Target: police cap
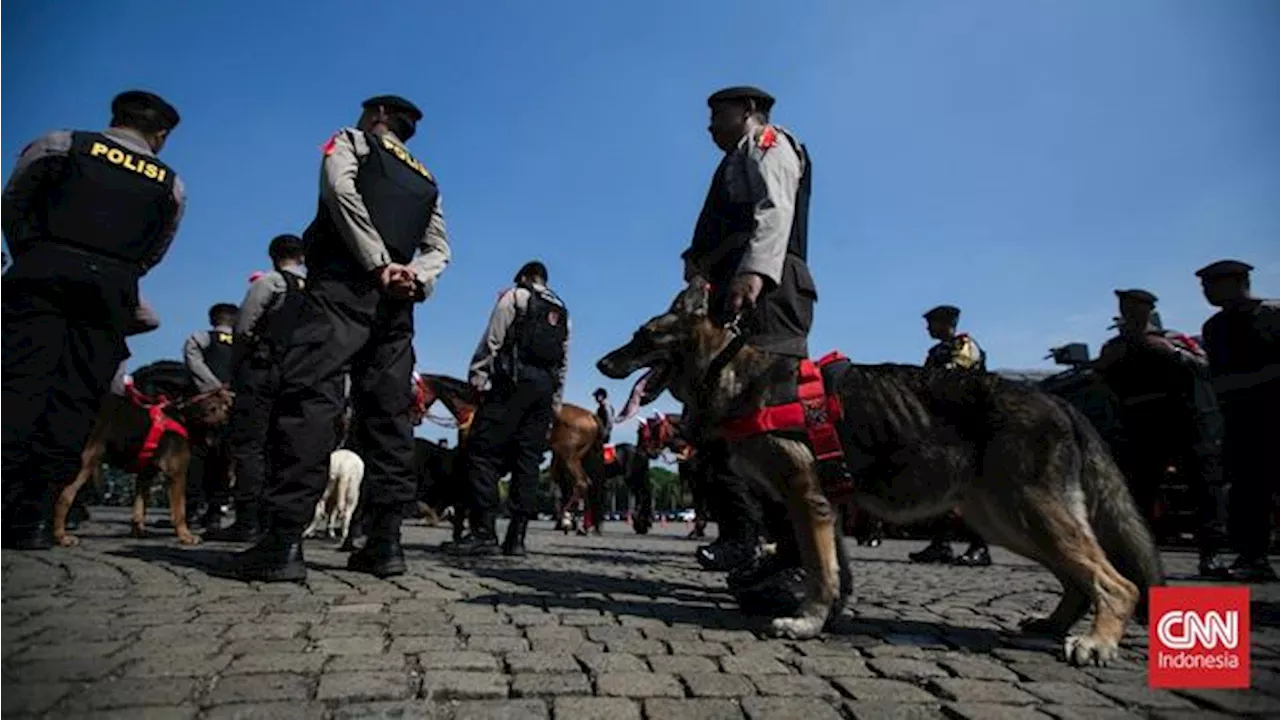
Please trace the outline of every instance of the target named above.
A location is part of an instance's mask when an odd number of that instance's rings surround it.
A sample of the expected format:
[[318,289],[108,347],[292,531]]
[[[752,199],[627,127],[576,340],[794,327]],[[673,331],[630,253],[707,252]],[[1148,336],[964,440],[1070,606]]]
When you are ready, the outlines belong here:
[[764,112],[769,112],[775,102],[775,98],[763,90],[750,86],[736,86],[722,89],[712,94],[708,99],[708,105],[712,107],[720,103],[735,101],[749,100],[754,102],[756,108]]
[[534,277],[539,278],[545,282],[549,279],[546,266],[541,261],[531,261],[524,264],[515,275],[513,282],[517,282],[523,277]]
[[269,244],[268,253],[273,260],[284,258],[295,258],[301,256],[305,251],[305,247],[302,239],[295,235],[289,234],[281,234],[272,239]]
[[1197,271],[1196,276],[1203,279],[1216,277],[1239,276],[1247,276],[1253,269],[1252,265],[1236,260],[1222,260],[1213,263]]
[[180,118],[178,111],[171,105],[156,94],[140,90],[130,90],[118,94],[111,103],[111,111],[113,115],[121,115],[123,110],[127,108],[137,108],[153,110],[157,113],[164,124],[164,129],[171,130],[179,124]]
[[594,398],[607,397],[607,391],[603,388],[597,388],[592,395]]
[[416,123],[422,119],[423,114],[413,103],[402,97],[394,95],[380,95],[368,99],[361,104],[364,109],[372,109],[381,107],[390,112],[396,112],[407,116],[411,121]]
[[1154,306],[1158,302],[1158,298],[1151,292],[1141,289],[1118,289],[1114,291],[1117,297],[1122,300],[1126,299]]
[[953,323],[957,321],[960,316],[961,312],[959,308],[951,305],[942,305],[933,308],[926,312],[923,316],[926,320],[937,320]]

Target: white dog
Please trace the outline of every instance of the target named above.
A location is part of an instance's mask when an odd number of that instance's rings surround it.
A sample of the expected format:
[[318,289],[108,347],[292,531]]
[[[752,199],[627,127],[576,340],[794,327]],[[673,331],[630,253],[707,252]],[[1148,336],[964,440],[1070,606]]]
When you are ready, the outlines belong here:
[[335,531],[340,522],[342,540],[346,542],[352,517],[358,502],[364,471],[364,461],[355,453],[346,449],[339,449],[331,453],[329,468],[329,481],[322,497],[316,507],[313,521],[304,532],[304,537],[311,537],[323,524],[329,537],[335,537]]

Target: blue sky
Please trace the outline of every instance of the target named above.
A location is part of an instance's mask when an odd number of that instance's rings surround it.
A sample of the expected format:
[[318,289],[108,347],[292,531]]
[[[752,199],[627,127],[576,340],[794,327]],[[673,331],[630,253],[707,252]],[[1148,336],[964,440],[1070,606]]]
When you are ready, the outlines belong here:
[[1099,347],[1114,310],[1113,288],[1139,286],[1157,292],[1167,325],[1194,332],[1209,313],[1191,272],[1215,258],[1238,257],[1256,265],[1255,290],[1280,296],[1280,4],[1266,0],[1130,0],[1126,2],[755,2],[338,3],[328,2],[180,3],[123,1],[5,4],[3,12],[3,173],[29,139],[49,129],[101,127],[112,95],[131,86],[152,89],[176,104],[184,118],[162,157],[182,174],[190,194],[189,210],[171,254],[142,283],[164,326],[132,343],[135,363],[174,357],[213,301],[240,301],[249,272],[267,267],[265,244],[276,233],[301,230],[314,214],[321,143],[357,117],[361,99],[392,92],[414,100],[427,115],[409,146],[439,177],[455,256],[434,297],[417,311],[419,369],[462,376],[497,293],[525,259],[543,258],[575,321],[567,400],[590,406],[590,389],[603,384],[619,402],[630,384],[603,380],[593,362],[669,301],[680,284],[679,253],[687,242],[718,154],[706,133],[706,94],[726,84],[757,83],[779,97],[774,117],[808,144],[815,165],[809,258],[821,292],[811,352],[839,348],[857,360],[920,362],[929,344],[919,315],[932,304],[956,303],[995,367],[1038,367],[1049,345],[1079,339]]

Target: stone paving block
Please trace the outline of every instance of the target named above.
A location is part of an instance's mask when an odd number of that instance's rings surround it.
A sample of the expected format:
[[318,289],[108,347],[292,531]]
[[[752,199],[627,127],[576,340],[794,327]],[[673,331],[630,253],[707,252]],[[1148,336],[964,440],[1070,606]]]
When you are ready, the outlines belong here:
[[[576,656],[578,661],[586,667],[591,674],[598,674],[608,672],[646,672],[651,669],[644,659],[630,654],[606,652],[608,653],[583,653]],[[660,668],[660,672],[669,672],[664,668]]]
[[962,679],[983,680],[993,680],[1015,682],[1020,679],[1016,674],[1001,664],[984,659],[949,654],[945,657],[937,660],[938,664]]
[[1194,710],[1182,709],[1155,709],[1150,712],[1149,719],[1154,720],[1226,720],[1239,716],[1199,709]]
[[830,677],[840,676],[845,677],[855,676],[868,677],[874,677],[874,673],[869,669],[865,661],[858,658],[839,656],[798,657],[794,662],[796,666],[802,674]]
[[513,678],[511,688],[511,697],[551,697],[565,695],[592,695],[591,682],[586,674],[579,672],[536,672],[516,674]]
[[943,698],[961,703],[983,704],[1028,705],[1038,703],[1036,697],[1007,682],[957,679],[936,679],[929,682],[928,687],[931,691]]
[[796,675],[760,675],[750,677],[761,695],[799,697],[830,698],[840,697],[838,693],[828,680],[814,676]]
[[919,647],[882,644],[863,648],[863,652],[871,657],[881,659],[923,659],[925,656],[925,651]]
[[527,638],[531,640],[556,639],[561,640],[573,640],[584,641],[586,637],[583,629],[574,627],[567,627],[559,625],[540,625],[525,628],[524,633]]
[[1121,703],[1126,706],[1154,709],[1195,709],[1196,705],[1170,691],[1150,688],[1144,685],[1119,685],[1103,683],[1094,688],[1100,693]]
[[630,627],[616,626],[590,626],[585,628],[586,635],[591,641],[604,643],[620,641],[639,640],[644,639],[638,629]]
[[300,638],[293,639],[245,639],[232,641],[223,646],[221,652],[235,656],[249,654],[303,653],[310,644],[308,640]]
[[104,658],[126,647],[125,641],[105,641],[103,642],[64,643],[31,645],[20,657],[22,662],[47,660],[54,661],[73,659]]
[[[444,720],[449,717],[449,706],[444,704],[439,705],[418,700],[402,700],[398,701],[381,701],[345,704],[338,705],[332,715],[333,720]],[[322,714],[310,716],[310,720],[322,717]]]
[[308,639],[317,640],[328,638],[363,637],[378,637],[387,633],[387,625],[375,623],[342,623],[326,622],[310,626],[304,634]]
[[1097,679],[1078,668],[1060,662],[1051,664],[1045,663],[1014,663],[1008,666],[1010,670],[1019,676],[1022,680],[1032,682],[1067,682],[1091,686],[1098,683]]
[[701,656],[691,655],[659,655],[648,657],[649,666],[655,671],[676,674],[703,673],[714,673],[719,671],[718,659]]
[[646,717],[659,720],[741,720],[744,716],[739,703],[726,699],[681,699],[649,698],[644,701],[643,706]]
[[398,700],[414,697],[418,690],[418,679],[409,673],[402,671],[364,671],[362,672],[326,672],[321,676],[316,696],[318,700],[324,701],[335,700],[344,702],[386,700]]
[[100,679],[120,669],[127,661],[122,659],[100,658],[73,658],[61,660],[41,660],[9,665],[3,670],[7,688],[10,679],[15,683],[55,683],[65,681],[91,681]]
[[701,641],[701,628],[682,626],[675,627],[667,626],[647,626],[640,629],[647,639],[670,641],[678,641],[697,642]]
[[[207,658],[192,658],[167,656],[163,655],[144,659],[130,665],[124,673],[126,677],[206,677],[222,672],[232,661],[231,655],[219,655]],[[101,666],[112,670],[113,663],[100,663]]]
[[463,642],[460,638],[453,636],[406,636],[404,637],[394,637],[388,650],[392,654],[415,654],[427,652],[445,652],[460,649]]
[[1280,717],[1280,698],[1256,690],[1227,690],[1191,689],[1177,691],[1178,694],[1191,700],[1223,712],[1261,716]]
[[603,696],[642,697],[685,697],[683,687],[675,676],[667,673],[607,673],[599,675],[596,679],[597,693]]
[[[763,655],[784,660],[789,660],[797,657],[801,654],[792,644],[776,640],[767,640],[751,642],[732,642],[728,644],[732,655]],[[843,649],[837,654],[855,657],[859,656],[855,650]]]
[[114,710],[67,714],[59,716],[58,720],[192,720],[198,716],[198,709],[193,706],[169,706],[167,707],[140,707],[122,708]]
[[604,646],[599,643],[593,643],[585,640],[551,639],[531,639],[530,644],[531,652],[555,653],[604,652]]
[[553,703],[554,717],[558,719],[581,720],[641,720],[640,705],[631,700],[620,698],[591,697],[587,698],[571,697],[557,697]]
[[323,704],[318,702],[270,702],[262,703],[219,705],[206,709],[203,714],[204,720],[312,720],[323,716],[325,709]]
[[500,666],[498,659],[492,654],[468,651],[458,652],[425,652],[419,655],[419,664],[425,671],[444,670],[497,670]]
[[466,642],[465,646],[468,650],[501,654],[523,652],[530,652],[530,642],[524,638],[501,636],[472,636]]
[[572,654],[566,653],[520,652],[507,654],[505,662],[512,673],[524,673],[557,672],[570,673],[581,672],[581,668]]
[[373,654],[381,654],[386,649],[386,643],[382,635],[371,637],[337,637],[323,638],[314,642],[314,651],[321,654],[330,655]]
[[139,706],[181,706],[193,697],[201,687],[197,680],[186,678],[170,678],[160,682],[150,679],[139,678],[105,679],[82,689],[67,701],[69,711],[97,711]]
[[870,703],[939,703],[939,699],[918,687],[902,681],[876,678],[849,677],[847,678],[834,678],[831,682],[844,693],[855,700]]
[[546,720],[549,716],[548,706],[543,700],[526,699],[522,700],[490,701],[470,701],[458,703],[453,707],[451,720]]
[[[1084,707],[1052,705],[1048,705],[1038,708],[1043,712],[1059,720],[1138,720],[1145,716],[1116,708]],[[1210,718],[1197,715],[1195,720],[1212,720]],[[1203,711],[1188,711],[1198,713]],[[1193,720],[1189,716],[1186,720]]]
[[223,674],[268,673],[286,672],[291,673],[310,673],[319,672],[327,657],[317,653],[298,653],[274,653],[246,654],[234,659],[228,667],[223,670]]
[[755,687],[747,677],[740,675],[732,675],[724,673],[688,673],[680,676],[692,696],[696,697],[713,698],[738,697],[753,695],[757,692]]
[[920,704],[912,705],[893,705],[871,702],[847,701],[843,705],[847,714],[854,720],[943,720],[948,718],[938,706]]
[[587,615],[566,615],[561,617],[561,625],[579,627],[602,626],[613,626],[618,624],[616,617],[609,615]]
[[620,641],[608,641],[604,643],[606,651],[610,653],[626,653],[643,656],[663,655],[668,652],[666,644],[657,640],[622,640]]
[[910,680],[929,678],[947,678],[950,674],[935,663],[906,658],[878,658],[868,661],[868,666],[879,674],[893,679]]
[[758,641],[756,634],[748,630],[703,629],[700,634],[702,639],[705,641],[727,643],[753,643]]
[[1114,702],[1096,692],[1092,687],[1077,683],[1061,682],[1026,682],[1019,685],[1021,689],[1047,702],[1058,705],[1085,707],[1097,707],[1112,708],[1116,706]]
[[727,646],[721,643],[698,641],[671,640],[667,642],[673,655],[681,655],[725,656],[730,654]]
[[33,682],[12,683],[5,681],[0,689],[0,706],[2,706],[2,714],[7,717],[21,714],[40,715],[47,711],[73,690],[75,686],[69,683],[55,683]]
[[252,622],[232,625],[223,632],[220,637],[227,640],[254,639],[285,639],[302,636],[308,629],[306,625],[291,623],[263,622]]
[[493,672],[470,672],[449,670],[425,672],[422,679],[421,697],[431,701],[506,698],[509,691],[509,677]]
[[949,714],[964,720],[1051,720],[1051,716],[1032,708],[1013,705],[1009,705],[974,703],[955,703],[947,706]]
[[350,655],[328,656],[323,669],[325,673],[361,672],[370,671],[393,672],[404,672],[410,669],[410,659],[403,655],[390,653],[382,655]]
[[491,623],[489,624],[464,624],[459,627],[460,634],[467,637],[484,636],[519,637],[522,633],[521,628],[508,624],[501,624]]
[[742,708],[748,720],[843,720],[841,714],[832,704],[817,698],[783,697],[748,697],[741,701]]
[[263,673],[259,674],[231,675],[220,678],[208,696],[211,702],[223,703],[266,702],[285,700],[305,700],[310,698],[315,683],[311,678],[301,675],[289,673]]
[[766,655],[727,655],[719,658],[719,663],[723,672],[736,674],[747,675],[792,674],[792,670],[778,660]]

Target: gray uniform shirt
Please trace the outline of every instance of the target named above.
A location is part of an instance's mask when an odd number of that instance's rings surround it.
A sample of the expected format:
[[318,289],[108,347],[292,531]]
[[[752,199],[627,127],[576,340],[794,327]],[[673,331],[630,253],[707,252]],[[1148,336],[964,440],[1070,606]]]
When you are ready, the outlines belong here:
[[[344,128],[335,134],[326,147],[321,176],[320,198],[329,208],[339,231],[351,253],[366,270],[372,271],[391,262],[391,257],[371,218],[363,199],[356,188],[356,178],[360,163],[371,153],[365,134],[356,128]],[[439,196],[432,217],[410,265],[426,295],[430,296],[436,279],[450,262],[450,249]],[[388,136],[397,144],[404,145],[395,135],[388,132]]]
[[[198,392],[208,392],[222,387],[224,383],[215,375],[205,362],[203,351],[208,348],[211,342],[211,330],[202,330],[192,334],[184,344],[183,353],[186,366],[193,377]],[[227,326],[215,326],[212,331],[231,334],[234,330]]]
[[[503,293],[492,311],[488,325],[473,356],[469,369],[469,380],[474,387],[485,387],[490,379],[497,356],[505,343],[508,332],[521,312],[527,309],[531,291],[522,287],[515,287]],[[567,361],[569,350],[569,341],[572,331],[572,323],[570,319],[565,326],[567,331],[563,349],[564,360],[557,369],[554,407],[558,409],[561,405],[567,371]],[[535,285],[535,289],[545,289],[545,286]]]
[[[72,142],[72,131],[60,130],[45,134],[26,147],[16,163],[0,199],[3,233],[15,255],[20,255],[25,249],[21,245],[32,238],[27,236],[25,226],[35,205],[42,201],[41,195],[56,178],[51,176],[48,160],[68,156]],[[175,174],[172,191],[176,206],[176,211],[168,227],[164,228],[156,251],[142,262],[142,272],[146,272],[160,262],[170,247],[185,209],[186,200],[183,181]],[[138,132],[127,128],[109,128],[101,133],[113,141],[142,156],[155,157],[149,145]]]
[[277,307],[288,290],[288,284],[282,273],[287,272],[302,278],[306,277],[305,267],[298,265],[265,273],[251,284],[239,308],[235,330],[235,335],[238,342],[242,338],[250,342],[256,341],[260,323],[266,315]]

